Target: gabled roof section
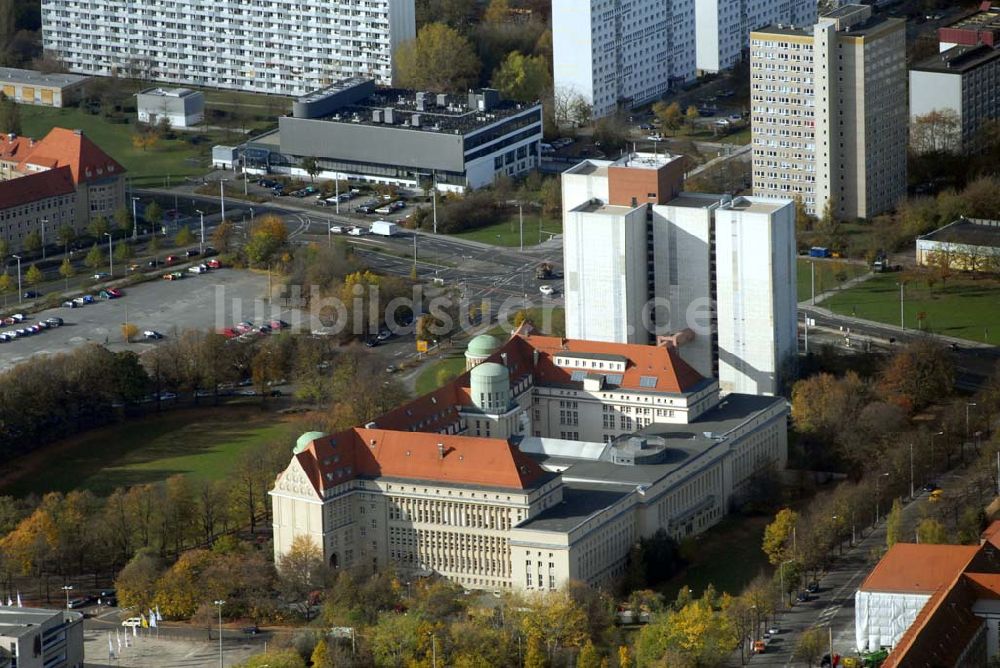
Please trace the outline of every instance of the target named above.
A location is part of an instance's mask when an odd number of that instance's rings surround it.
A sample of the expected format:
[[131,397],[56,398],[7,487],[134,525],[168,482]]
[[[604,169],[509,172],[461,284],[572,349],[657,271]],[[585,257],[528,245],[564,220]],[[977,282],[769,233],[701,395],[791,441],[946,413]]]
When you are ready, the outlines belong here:
[[694,390],[705,380],[698,372],[681,358],[677,350],[673,347],[632,344],[622,344],[568,339],[520,333],[510,341],[520,340],[539,353],[539,360],[535,367],[535,379],[540,384],[568,384],[573,382],[572,369],[556,366],[554,358],[562,353],[574,357],[586,357],[591,356],[595,359],[625,358],[627,362],[624,374],[607,373],[612,376],[621,375],[621,381],[615,384],[620,388],[639,391],[650,391],[650,378],[656,378],[655,391],[680,394]]
[[33,147],[34,141],[27,137],[8,134],[6,135],[0,134],[0,160],[7,162],[19,162]]
[[70,169],[66,167],[58,168],[5,181],[0,181],[0,209],[5,209],[47,199],[51,197],[73,194],[76,190]]
[[862,584],[860,590],[866,591],[931,594],[954,581],[957,576],[964,571],[979,551],[980,546],[968,546],[896,543],[886,553]]
[[38,142],[22,160],[18,167],[19,171],[26,172],[32,171],[29,166],[35,166],[49,169],[61,166],[67,166],[71,169],[73,180],[76,184],[109,178],[124,174],[126,170],[117,162],[102,150],[81,131],[62,128],[53,128],[45,138]]
[[548,476],[536,462],[506,440],[378,429],[353,428],[332,436],[315,439],[295,457],[318,493],[357,478],[391,478],[439,484],[470,485],[521,490],[530,488]]

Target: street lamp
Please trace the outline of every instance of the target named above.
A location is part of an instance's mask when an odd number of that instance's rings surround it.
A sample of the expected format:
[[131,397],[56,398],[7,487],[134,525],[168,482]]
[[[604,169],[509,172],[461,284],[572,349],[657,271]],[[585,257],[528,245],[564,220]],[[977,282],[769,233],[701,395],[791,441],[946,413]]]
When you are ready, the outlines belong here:
[[965,437],[967,441],[970,435],[970,414],[969,409],[972,407],[976,407],[978,403],[972,402],[968,402],[966,405],[966,435]]
[[109,273],[113,278],[113,246],[112,248],[113,236],[109,233],[105,232],[104,236],[108,237],[109,253]]
[[17,260],[18,287],[18,304],[22,303],[23,297],[22,287],[21,280],[21,260],[22,258],[18,255],[15,254],[11,256]]
[[200,253],[203,253],[204,243],[204,212],[200,210],[195,210],[200,216],[200,236],[199,249]]
[[901,330],[905,331],[904,306],[904,293],[905,283],[901,280],[898,284],[900,291],[900,326]]
[[881,477],[887,477],[890,475],[887,471],[886,473],[879,474],[876,478],[876,480],[875,517],[873,524],[873,526],[876,526],[880,515],[880,481]]
[[140,198],[138,197],[132,197],[133,215],[133,241],[137,240],[137,203]]
[[220,668],[224,667],[223,658],[223,649],[222,626],[222,614],[221,616],[222,607],[226,602],[223,600],[214,600],[214,605],[218,606],[219,641],[219,664]]
[[41,221],[42,225],[41,226],[42,255],[43,261],[46,257],[46,225],[50,222],[48,218],[43,218]]
[[70,606],[69,603],[69,592],[73,590],[74,587],[71,585],[66,585],[61,588],[65,591],[66,599],[66,607],[68,610]]
[[220,179],[220,194],[221,216],[221,220],[224,221],[225,219],[225,210],[224,187],[224,183],[229,179]]
[[437,668],[436,655],[436,636],[432,631],[427,634],[430,635],[432,642],[432,668]]

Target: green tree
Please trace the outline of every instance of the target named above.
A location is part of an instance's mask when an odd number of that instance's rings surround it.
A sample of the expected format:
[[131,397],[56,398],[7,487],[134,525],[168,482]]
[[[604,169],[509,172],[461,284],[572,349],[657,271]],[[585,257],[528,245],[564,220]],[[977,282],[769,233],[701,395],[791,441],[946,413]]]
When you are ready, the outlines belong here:
[[601,668],[602,662],[602,657],[589,638],[580,651],[576,664],[577,668]]
[[[12,100],[2,93],[0,93],[0,133],[8,133],[21,134],[22,131],[20,113],[18,105]],[[12,3],[6,2],[2,4],[8,8]]]
[[214,230],[211,238],[214,246],[220,253],[228,253],[231,249],[233,238],[236,232],[235,224],[229,220],[224,220]]
[[103,265],[104,261],[103,255],[97,243],[95,243],[85,257],[84,264],[89,268],[95,270]]
[[110,228],[107,219],[103,216],[98,216],[91,221],[87,227],[88,233],[99,241],[100,241],[105,233],[109,232]]
[[794,541],[793,537],[799,518],[798,513],[788,508],[784,508],[777,513],[774,521],[765,527],[762,549],[768,557],[770,563],[776,566],[794,555]]
[[325,637],[321,637],[317,643],[311,655],[311,665],[315,668],[333,668],[332,658],[330,655],[328,644]]
[[902,520],[902,506],[900,501],[897,497],[893,502],[891,509],[886,519],[886,546],[891,547],[901,539],[900,533]]
[[949,537],[946,528],[938,521],[932,518],[925,518],[918,524],[916,532],[918,542],[925,544],[945,544],[949,542]]
[[685,113],[685,121],[692,127],[694,127],[695,123],[700,117],[700,113],[695,105],[690,105],[687,109]]
[[795,648],[793,656],[796,660],[804,662],[811,666],[819,661],[828,645],[827,633],[822,628],[814,627],[802,633]]
[[315,176],[321,171],[318,163],[315,157],[311,156],[307,156],[301,160],[301,165],[304,170],[310,177],[310,182],[315,182]]
[[41,270],[37,266],[37,265],[32,264],[25,273],[24,280],[26,284],[33,287],[38,285],[44,280],[44,276]]
[[524,668],[548,668],[548,661],[543,642],[541,638],[536,634],[530,634],[527,639],[527,646],[524,661]]
[[194,236],[188,226],[184,226],[180,228],[175,236],[175,245],[180,246],[186,246],[192,244],[194,241]]
[[25,251],[33,253],[41,250],[42,246],[42,241],[40,233],[34,229],[26,236],[22,244]]
[[255,226],[245,249],[248,259],[257,266],[264,266],[275,260],[278,253],[286,245],[288,232],[284,223],[279,217],[272,215],[267,215],[260,218]]
[[151,228],[150,232],[155,235],[161,224],[163,219],[163,211],[156,201],[152,201],[146,205],[143,213],[143,217],[146,222]]
[[0,276],[0,294],[4,294],[4,304],[6,307],[6,297],[14,289],[14,280],[5,268],[3,272]]
[[552,84],[549,64],[544,57],[525,55],[518,51],[514,51],[509,53],[493,74],[492,80],[493,86],[499,90],[505,98],[526,102],[541,99],[547,90],[551,88]]
[[58,242],[64,246],[64,252],[68,252],[68,246],[76,239],[76,231],[71,225],[63,225],[57,230]]
[[329,574],[329,570],[324,561],[322,551],[311,537],[304,535],[295,537],[289,549],[278,561],[277,568],[280,581],[285,592],[292,601],[302,601],[306,599],[311,591],[322,588]]
[[65,280],[64,289],[68,291],[68,280],[74,276],[75,272],[74,268],[68,257],[65,256],[59,268],[59,273]]
[[147,246],[147,251],[151,254],[155,255],[160,249],[160,241],[158,236],[154,233],[149,239]]
[[556,217],[561,215],[562,209],[561,186],[558,178],[552,177],[544,180],[540,190],[540,195],[542,203],[542,211],[543,215],[551,217]]
[[456,30],[442,23],[432,23],[421,27],[415,39],[404,43],[398,47],[394,59],[397,64],[400,86],[436,92],[462,92],[474,86],[478,79],[481,65],[472,44]]
[[511,10],[509,0],[491,0],[483,16],[483,22],[490,24],[501,24],[506,22],[510,15]]
[[132,247],[125,239],[121,239],[115,248],[114,253],[115,260],[125,261],[132,258],[134,254]]
[[667,130],[674,131],[680,128],[683,118],[683,113],[678,102],[668,103],[661,101],[657,101],[652,108],[653,113],[659,121],[662,127]]
[[0,237],[0,259],[6,259],[10,252],[10,245],[9,241],[5,238]]
[[113,217],[114,217],[115,224],[120,231],[127,234],[133,230],[133,221],[130,213],[126,207],[122,206],[115,210]]

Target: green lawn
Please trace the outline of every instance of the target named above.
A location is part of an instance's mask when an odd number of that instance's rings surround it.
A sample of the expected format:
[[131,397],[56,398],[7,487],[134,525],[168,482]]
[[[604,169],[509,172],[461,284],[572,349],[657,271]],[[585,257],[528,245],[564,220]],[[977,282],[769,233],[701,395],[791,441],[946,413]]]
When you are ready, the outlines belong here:
[[719,592],[727,592],[733,595],[739,595],[747,584],[762,571],[770,574],[772,570],[761,547],[764,529],[768,522],[768,517],[746,517],[735,516],[724,519],[719,525],[694,538],[692,565],[658,588],[668,601],[673,601],[682,586],[690,586],[693,596],[698,597],[710,583]]
[[[541,307],[527,309],[527,319],[533,323],[536,330],[545,335],[565,337],[565,309],[561,307],[551,307],[547,312]],[[512,328],[515,313],[511,313],[509,322],[499,323],[487,332],[501,340],[506,340],[509,336]]]
[[132,146],[131,139],[134,128],[132,124],[113,123],[101,116],[87,113],[78,108],[50,108],[21,106],[22,133],[40,140],[54,127],[80,129],[99,146],[127,169],[134,186],[163,185],[168,176],[174,181],[181,178],[205,173],[209,165],[211,146],[221,141],[220,133],[210,133],[208,140],[196,147],[183,139],[184,133],[177,132],[179,138],[172,140],[161,140],[153,147],[147,150],[137,149]]
[[[519,247],[520,243],[519,215],[515,213],[505,220],[490,226],[463,231],[452,235],[456,237],[504,247]],[[562,234],[562,225],[561,220],[547,218],[534,211],[524,213],[524,243],[525,247],[537,245],[541,241],[547,241],[552,234]]]
[[417,376],[415,383],[415,389],[417,396],[421,396],[434,390],[461,374],[465,369],[465,359],[462,355],[455,357],[448,357],[436,360],[424,366]]
[[[993,278],[973,278],[966,276],[952,276],[943,286],[939,281],[929,288],[922,275],[912,276],[905,289],[904,302],[905,323],[907,328],[918,328],[918,314],[924,314],[923,328],[933,332],[982,342],[996,343],[1000,336],[1000,280]],[[898,284],[901,274],[880,274],[861,284],[834,296],[823,302],[823,306],[841,314],[850,315],[898,326],[900,322],[900,293]]]
[[292,420],[253,407],[180,410],[93,431],[81,436],[48,446],[41,451],[9,464],[25,473],[0,490],[0,494],[22,495],[85,488],[99,494],[107,494],[119,487],[159,481],[175,474],[184,474],[203,479],[223,479],[235,457],[245,448],[266,444],[287,448],[290,453],[300,426]]
[[812,282],[812,274],[811,265],[815,263],[816,285],[816,294],[820,295],[823,291],[837,288],[839,284],[837,274],[843,271],[846,276],[846,281],[868,272],[864,265],[833,259],[817,259],[813,262],[807,259],[799,258],[797,262],[797,299],[801,302],[811,299]]

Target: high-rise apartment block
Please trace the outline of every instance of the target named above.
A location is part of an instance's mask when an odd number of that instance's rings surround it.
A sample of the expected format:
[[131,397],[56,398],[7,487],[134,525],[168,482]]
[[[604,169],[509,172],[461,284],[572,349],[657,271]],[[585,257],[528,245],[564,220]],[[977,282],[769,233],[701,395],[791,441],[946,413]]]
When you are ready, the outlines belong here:
[[552,0],[554,81],[557,95],[578,95],[591,106],[594,117],[606,116],[621,107],[631,107],[660,97],[676,83],[692,80],[695,74],[695,0]]
[[415,36],[414,0],[340,0],[331,3],[276,0],[90,0],[85,2],[42,0],[43,46],[74,72],[97,75],[116,73],[155,81],[298,96],[349,76],[361,75],[389,85],[393,77],[392,53],[403,42]]
[[798,26],[812,26],[817,20],[817,0],[699,0],[696,4],[696,43],[697,49],[696,66],[699,72],[710,73],[719,71],[733,66],[741,60],[749,45],[749,33],[755,29],[776,23]]
[[906,150],[907,130],[905,48],[905,20],[873,17],[869,6],[846,5],[824,16],[811,28],[776,25],[751,33],[751,108],[754,194],[763,198],[801,198],[810,213],[822,215],[828,201],[833,201],[833,214],[840,219],[870,218],[894,207],[906,191]]
[[557,93],[569,97],[579,94],[592,108],[593,116],[601,117],[657,99],[676,85],[692,80],[698,72],[715,72],[730,67],[740,60],[748,47],[750,30],[776,22],[807,26],[816,20],[818,0],[553,0],[553,70]]
[[657,343],[677,347],[682,358],[704,377],[718,377],[721,391],[760,394],[777,393],[796,352],[795,251],[794,202],[682,192],[685,160],[671,155],[630,154],[617,161],[588,160],[563,173],[564,282],[567,336],[597,341],[640,344]]

